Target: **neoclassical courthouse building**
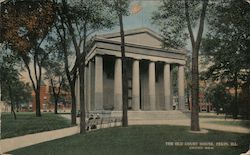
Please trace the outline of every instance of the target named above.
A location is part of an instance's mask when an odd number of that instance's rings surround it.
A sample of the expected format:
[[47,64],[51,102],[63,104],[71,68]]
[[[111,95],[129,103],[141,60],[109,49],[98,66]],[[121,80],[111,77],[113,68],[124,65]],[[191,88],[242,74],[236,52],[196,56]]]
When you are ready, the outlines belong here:
[[[129,79],[128,84],[129,110],[134,111],[158,111],[173,110],[173,96],[171,74],[172,66],[177,66],[178,68],[177,80],[178,94],[178,101],[176,109],[183,110],[186,108],[184,94],[185,87],[184,84],[184,66],[186,62],[186,50],[166,49],[162,49],[162,37],[148,28],[140,28],[131,30],[125,31],[125,37],[126,47],[125,45],[126,56],[129,60],[127,68],[129,72],[128,77]],[[91,48],[86,57],[86,75],[85,79],[86,105],[87,112],[100,111],[122,111],[122,70],[121,63],[120,40],[120,32],[97,36],[96,36],[92,44]],[[76,84],[77,92],[77,101],[79,104],[79,80]]]

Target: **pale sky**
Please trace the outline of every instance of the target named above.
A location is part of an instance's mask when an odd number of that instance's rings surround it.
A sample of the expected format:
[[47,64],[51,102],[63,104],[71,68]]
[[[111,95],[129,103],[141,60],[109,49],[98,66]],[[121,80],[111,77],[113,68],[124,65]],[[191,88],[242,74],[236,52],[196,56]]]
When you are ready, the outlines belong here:
[[[125,16],[124,19],[124,28],[125,30],[138,28],[145,27],[152,29],[154,31],[159,32],[159,30],[156,25],[153,25],[151,20],[152,14],[155,11],[157,11],[157,9],[160,5],[161,4],[160,0],[132,0],[131,4],[131,8],[133,8],[133,6],[139,7],[139,11],[135,14],[132,14],[132,12],[129,16]],[[119,32],[119,26],[115,26],[112,30],[106,31],[101,31],[97,33],[99,34],[114,32]],[[25,81],[29,81],[29,78],[27,73],[23,73]],[[189,41],[188,42],[187,49],[191,49]]]
[[[152,18],[152,13],[157,10],[158,6],[160,6],[160,0],[133,0],[131,3],[131,8],[134,6],[140,6],[141,8],[141,9],[138,13],[134,14],[130,13],[130,15],[129,16],[125,16],[123,20],[124,20],[124,28],[125,30],[138,28],[145,27],[149,28],[155,31],[159,31],[155,25],[152,25],[151,16]],[[119,26],[117,26],[113,28],[111,32],[118,32],[119,30]],[[106,31],[106,33],[110,32],[111,31]],[[132,9],[130,9],[130,10],[131,11]]]

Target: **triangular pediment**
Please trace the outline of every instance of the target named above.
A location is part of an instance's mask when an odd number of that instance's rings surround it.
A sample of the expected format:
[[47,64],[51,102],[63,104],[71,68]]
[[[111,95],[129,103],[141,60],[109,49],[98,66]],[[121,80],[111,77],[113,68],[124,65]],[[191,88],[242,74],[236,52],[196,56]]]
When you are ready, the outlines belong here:
[[[139,28],[141,29],[136,29],[125,31],[125,42],[127,43],[139,45],[148,46],[152,47],[161,48],[162,46],[162,37],[153,31],[147,28]],[[104,35],[100,36],[102,37],[109,40],[116,41],[120,42],[120,33],[113,33]]]

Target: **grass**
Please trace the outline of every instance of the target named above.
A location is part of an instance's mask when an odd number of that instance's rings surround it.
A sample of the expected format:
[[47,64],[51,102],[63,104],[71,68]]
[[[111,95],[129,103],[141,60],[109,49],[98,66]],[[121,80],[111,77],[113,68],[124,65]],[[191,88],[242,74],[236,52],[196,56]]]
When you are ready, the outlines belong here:
[[218,115],[199,115],[199,118],[209,118],[216,119],[214,118],[219,119],[225,119],[225,115],[220,115],[222,114]]
[[[247,151],[250,143],[250,135],[246,134],[239,134],[209,130],[208,134],[196,134],[188,132],[189,128],[180,126],[169,126],[165,125],[163,126],[132,126],[125,128],[118,127],[116,128],[101,129],[82,135],[78,134],[73,136],[68,137],[43,143],[24,148],[10,152],[11,154],[18,155],[43,155],[47,154],[56,155],[129,155],[200,155],[236,155]],[[211,150],[193,150],[186,146],[179,147],[177,146],[166,146],[164,142],[236,142],[239,146],[231,147],[215,147]]]
[[44,113],[43,112],[42,117],[35,117],[35,113],[17,113],[17,120],[14,120],[13,115],[9,113],[2,113],[1,120],[2,120],[1,129],[1,138],[7,138],[20,136],[33,133],[37,133],[39,132],[53,130],[68,127],[70,127],[70,121],[64,118],[59,115],[56,115],[52,113]]
[[234,126],[238,126],[245,127],[250,129],[250,121],[246,120],[231,121],[224,120],[226,121],[209,121],[209,123],[218,124],[223,125]]

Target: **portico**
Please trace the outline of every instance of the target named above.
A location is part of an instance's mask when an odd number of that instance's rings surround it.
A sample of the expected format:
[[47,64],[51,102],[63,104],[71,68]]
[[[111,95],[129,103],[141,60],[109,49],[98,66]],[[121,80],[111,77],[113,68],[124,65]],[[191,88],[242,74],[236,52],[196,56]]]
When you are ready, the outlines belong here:
[[[186,56],[185,50],[165,49],[161,47],[162,39],[158,34],[146,28],[142,28],[125,32],[126,47],[125,47],[128,64],[127,68],[128,72],[128,91],[129,103],[128,108],[132,111],[138,111],[173,110],[173,96],[171,75],[173,66],[178,66],[178,82],[177,80],[178,88],[178,110],[185,110],[184,89],[184,68]],[[87,55],[86,60],[86,83],[85,87],[86,93],[86,105],[87,111],[122,111],[122,69],[121,64],[120,39],[119,32],[106,35],[98,36],[95,38],[91,49]]]

